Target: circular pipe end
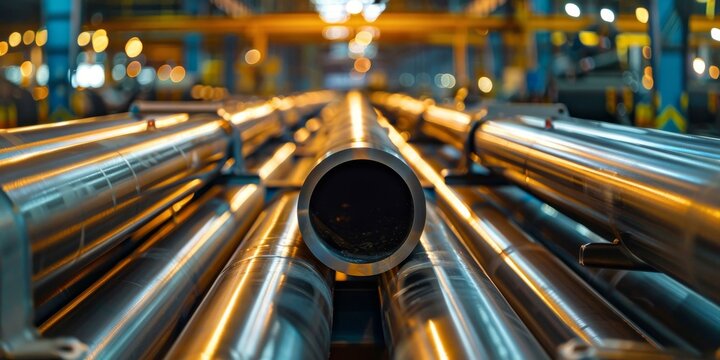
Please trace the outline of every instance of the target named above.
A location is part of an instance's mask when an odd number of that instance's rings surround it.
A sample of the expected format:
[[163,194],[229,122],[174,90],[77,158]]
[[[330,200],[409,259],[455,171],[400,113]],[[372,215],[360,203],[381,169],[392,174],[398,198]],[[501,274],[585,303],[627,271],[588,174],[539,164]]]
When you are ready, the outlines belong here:
[[332,154],[321,161],[309,174],[300,192],[298,203],[298,214],[300,229],[306,245],[319,260],[332,269],[354,276],[368,276],[382,273],[398,265],[410,254],[417,244],[425,223],[425,197],[421,186],[416,176],[404,161],[386,152],[371,148],[349,148]]

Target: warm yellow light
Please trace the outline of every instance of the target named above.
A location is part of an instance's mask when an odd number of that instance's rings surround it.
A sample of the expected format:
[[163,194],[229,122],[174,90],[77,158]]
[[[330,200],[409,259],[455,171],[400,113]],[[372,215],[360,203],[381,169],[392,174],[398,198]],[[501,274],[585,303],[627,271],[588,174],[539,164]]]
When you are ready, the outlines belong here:
[[35,37],[35,41],[37,46],[44,46],[47,42],[47,29],[42,29],[37,32]]
[[157,71],[157,76],[159,80],[164,81],[169,79],[172,68],[169,64],[165,64],[161,66],[160,66]]
[[592,31],[581,31],[579,34],[579,39],[582,44],[589,47],[597,46],[599,43],[599,37],[597,33]]
[[711,67],[710,65],[708,72],[709,72],[709,76],[713,79],[718,79],[720,76],[720,69],[718,66],[714,65],[712,65]]
[[247,64],[253,65],[257,63],[261,60],[262,55],[260,51],[256,49],[251,49],[246,52],[244,57]]
[[132,78],[138,76],[142,68],[141,63],[137,61],[133,61],[128,64],[127,69],[127,75]]
[[642,83],[643,87],[647,90],[651,90],[654,84],[653,78],[646,75],[644,75],[642,79]]
[[642,23],[647,23],[649,19],[649,13],[647,9],[643,7],[639,7],[635,9],[635,14],[638,21]]
[[33,43],[35,39],[35,32],[32,30],[27,30],[23,33],[22,40],[25,45],[29,45]]
[[489,78],[484,76],[478,79],[478,89],[484,93],[488,93],[492,91],[493,85],[492,80]]
[[355,60],[354,65],[354,70],[360,73],[365,73],[370,70],[371,66],[371,61],[367,58],[362,57]]
[[35,87],[32,91],[32,96],[35,101],[46,99],[49,93],[48,89],[45,85],[40,87]]
[[77,38],[77,44],[82,47],[87,45],[90,43],[91,37],[90,33],[86,31],[80,33]]
[[25,61],[21,64],[20,68],[21,74],[24,77],[28,77],[32,74],[33,68],[33,64],[29,61]]
[[650,46],[646,46],[648,45],[642,47],[642,53],[644,58],[649,60],[650,58],[651,60],[652,55]]
[[9,47],[7,42],[3,41],[0,41],[0,56],[2,56],[6,54],[8,50]]
[[92,46],[94,51],[98,53],[103,52],[107,47],[109,43],[109,39],[108,39],[106,31],[101,28],[93,33],[92,38]]
[[644,69],[644,76],[652,77],[653,73],[652,71],[652,67],[648,66],[647,65]]
[[323,28],[322,34],[325,39],[330,40],[341,40],[346,39],[349,35],[350,29],[344,26],[327,26]]
[[567,38],[564,32],[556,31],[551,34],[551,43],[556,46],[561,46],[566,43],[567,39]]
[[14,32],[9,35],[8,40],[9,45],[12,47],[18,46],[22,40],[22,35],[18,32]]
[[356,34],[355,38],[355,42],[362,46],[366,46],[370,44],[372,42],[373,38],[373,34],[368,31],[361,31]]
[[693,70],[699,75],[703,74],[705,70],[706,66],[706,65],[705,61],[701,58],[697,57],[693,60],[692,66]]
[[170,73],[170,80],[174,83],[178,83],[182,81],[185,77],[186,73],[185,69],[181,66],[176,66],[174,67],[173,67]]
[[136,57],[140,55],[143,49],[143,45],[141,41],[138,37],[131,37],[127,42],[125,46],[125,51],[128,57],[132,58]]

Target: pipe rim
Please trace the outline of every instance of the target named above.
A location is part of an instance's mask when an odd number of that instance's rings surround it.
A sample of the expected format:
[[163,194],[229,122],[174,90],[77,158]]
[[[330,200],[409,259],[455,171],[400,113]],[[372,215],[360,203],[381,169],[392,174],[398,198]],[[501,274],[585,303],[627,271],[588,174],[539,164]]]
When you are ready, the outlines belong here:
[[[415,173],[403,160],[392,154],[378,149],[365,147],[351,147],[328,155],[315,166],[308,175],[300,191],[298,202],[298,222],[304,242],[316,258],[331,269],[355,276],[370,276],[380,274],[397,266],[410,255],[415,248],[425,227],[426,213],[425,209],[426,199],[421,185]],[[316,234],[310,219],[310,201],[313,191],[320,180],[325,174],[338,165],[355,160],[368,160],[377,162],[390,168],[400,176],[408,187],[413,201],[413,218],[409,233],[400,247],[391,255],[377,261],[364,263],[358,263],[350,262],[332,251],[326,243]]]

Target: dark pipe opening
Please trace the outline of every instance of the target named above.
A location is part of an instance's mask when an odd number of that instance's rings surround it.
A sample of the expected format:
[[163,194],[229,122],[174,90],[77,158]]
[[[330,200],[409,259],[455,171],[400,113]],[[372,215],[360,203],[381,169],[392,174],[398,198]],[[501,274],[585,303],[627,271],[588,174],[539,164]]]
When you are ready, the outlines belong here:
[[376,161],[368,160],[355,160],[340,164],[327,172],[319,181],[310,197],[309,208],[311,225],[318,236],[324,243],[348,261],[356,263],[368,263],[378,261],[389,256],[399,248],[410,233],[414,218],[414,205],[410,190],[402,177],[389,167]]

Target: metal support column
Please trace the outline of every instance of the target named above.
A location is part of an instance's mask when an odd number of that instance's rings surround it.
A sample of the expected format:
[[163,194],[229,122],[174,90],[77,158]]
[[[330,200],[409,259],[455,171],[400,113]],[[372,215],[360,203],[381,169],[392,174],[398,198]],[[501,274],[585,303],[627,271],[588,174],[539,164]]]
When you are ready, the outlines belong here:
[[[188,33],[184,38],[184,66],[188,75],[190,75],[195,78],[199,78],[202,44],[202,35],[199,33]],[[188,15],[197,15],[201,14],[201,2],[198,0],[183,0],[182,4],[184,12]]]
[[72,90],[68,76],[68,72],[77,52],[74,41],[77,36],[79,27],[80,5],[80,0],[43,0],[42,5],[44,21],[48,32],[48,39],[45,48],[49,73],[49,81],[48,79],[50,114],[68,113],[69,99]]
[[687,81],[688,61],[687,57],[688,39],[688,25],[689,19],[688,2],[679,0],[651,0],[650,5],[649,33],[651,40],[653,73],[655,86],[655,127],[664,130],[676,132],[685,132],[687,128]]
[[236,83],[235,64],[238,53],[238,42],[239,40],[237,35],[226,35],[224,38],[224,84],[229,93],[234,93]]

